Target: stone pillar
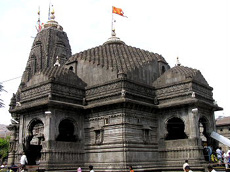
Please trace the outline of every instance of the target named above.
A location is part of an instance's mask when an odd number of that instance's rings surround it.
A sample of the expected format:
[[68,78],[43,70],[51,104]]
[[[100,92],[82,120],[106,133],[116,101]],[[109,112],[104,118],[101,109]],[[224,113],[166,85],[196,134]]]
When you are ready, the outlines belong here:
[[51,133],[51,126],[52,116],[52,112],[50,111],[45,111],[45,119],[44,132],[45,140],[48,141],[52,140]]
[[198,138],[199,136],[199,128],[197,120],[198,122],[198,109],[196,108],[189,108],[188,110],[189,124],[189,128],[187,129],[191,130],[186,132],[189,134],[189,138],[191,139]]
[[42,142],[41,160],[41,165],[47,164],[49,161],[51,157],[50,156],[50,151],[51,147],[50,143],[51,137],[51,126],[52,116],[52,112],[50,110],[46,110],[48,111],[45,111],[45,115],[44,128],[44,133],[45,141]]
[[15,157],[17,140],[18,124],[10,124],[7,128],[11,131],[10,144],[8,159],[8,163],[9,165],[14,164],[15,164]]

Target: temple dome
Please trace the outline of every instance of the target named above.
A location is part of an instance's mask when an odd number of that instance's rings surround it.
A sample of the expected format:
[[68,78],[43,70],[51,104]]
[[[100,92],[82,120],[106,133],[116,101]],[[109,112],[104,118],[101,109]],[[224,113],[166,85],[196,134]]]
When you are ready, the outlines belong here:
[[155,81],[153,85],[157,87],[159,87],[169,85],[186,81],[191,80],[196,81],[204,85],[209,86],[209,85],[206,80],[203,76],[199,70],[183,66],[178,65],[168,70],[161,76]]
[[154,53],[134,47],[126,45],[123,41],[118,40],[118,41],[111,40],[107,40],[103,45],[83,51],[79,53],[74,54],[68,61],[69,64],[71,61],[80,60],[84,60],[105,68],[113,70],[118,72],[122,71],[126,73],[135,69],[143,66],[154,61],[159,61],[163,62],[167,64],[167,63],[164,58],[160,55],[156,53]]
[[[113,36],[104,43],[104,44],[75,54],[68,60],[66,64],[70,65],[76,61],[78,61],[78,69],[77,73],[80,78],[86,78],[86,83],[90,82],[93,84],[100,84],[100,78],[98,81],[98,75],[105,73],[104,77],[101,81],[107,81],[111,79],[116,79],[118,74],[122,72],[127,75],[127,78],[149,84],[151,85],[154,80],[161,75],[160,70],[160,63],[165,65],[166,70],[170,67],[162,56],[156,53],[154,53],[134,47],[126,45],[125,43],[118,38]],[[89,79],[89,74],[97,76],[97,81],[94,82],[94,77]],[[89,72],[93,68],[98,68],[93,71]],[[106,79],[105,76],[107,75],[111,76]],[[88,67],[86,68],[86,64]]]

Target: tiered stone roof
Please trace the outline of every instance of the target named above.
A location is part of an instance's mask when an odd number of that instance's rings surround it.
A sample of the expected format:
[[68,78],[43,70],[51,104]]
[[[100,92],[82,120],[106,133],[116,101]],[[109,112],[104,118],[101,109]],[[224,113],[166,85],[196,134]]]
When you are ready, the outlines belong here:
[[134,70],[154,61],[161,61],[167,64],[167,63],[164,58],[160,55],[156,53],[154,53],[134,47],[126,45],[124,42],[116,39],[110,39],[102,45],[77,53],[70,58],[67,63],[71,63],[73,61],[80,60],[84,60],[105,68],[114,70],[118,72],[121,71],[125,73]]
[[55,66],[44,69],[40,72],[36,73],[28,83],[27,86],[30,86],[38,83],[42,81],[45,81],[49,79],[53,79],[53,80],[62,82],[63,83],[68,83],[72,85],[74,85],[82,87],[86,86],[86,85],[75,73],[70,70],[65,68],[62,66]]
[[209,86],[209,84],[208,83],[199,70],[183,66],[178,65],[168,70],[160,77],[154,82],[154,85],[157,86],[171,84],[178,82],[180,82],[189,79],[195,80],[207,86]]

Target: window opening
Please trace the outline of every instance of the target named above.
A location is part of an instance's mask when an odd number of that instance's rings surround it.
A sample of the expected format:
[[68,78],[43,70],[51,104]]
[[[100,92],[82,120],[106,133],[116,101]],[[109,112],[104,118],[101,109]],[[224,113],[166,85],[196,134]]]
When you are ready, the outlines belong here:
[[150,130],[148,129],[144,129],[143,132],[143,140],[144,142],[148,142],[150,137]]
[[73,71],[73,67],[71,66],[70,65],[69,70]]
[[162,75],[165,71],[165,66],[162,66],[161,73]]
[[105,126],[107,124],[109,124],[109,118],[105,118],[104,121]]
[[173,118],[169,120],[168,119],[167,125],[167,129],[168,133],[166,137],[166,140],[172,140],[181,139],[185,139],[189,137],[185,134],[184,130],[185,128],[184,122],[179,118],[175,117]]
[[74,134],[74,126],[72,122],[73,121],[71,121],[67,119],[66,119],[62,121],[61,121],[59,125],[59,134],[56,140],[58,141],[73,142],[77,141],[77,137]]
[[101,144],[103,141],[103,131],[101,130],[95,130],[95,143],[97,144]]

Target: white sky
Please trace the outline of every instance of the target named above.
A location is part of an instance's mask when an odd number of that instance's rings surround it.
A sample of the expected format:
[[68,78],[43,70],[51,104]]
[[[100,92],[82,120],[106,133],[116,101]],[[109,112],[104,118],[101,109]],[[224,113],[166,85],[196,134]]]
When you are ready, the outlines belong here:
[[[111,18],[112,5],[122,8],[127,18],[115,15],[117,36],[128,45],[147,50],[151,52],[162,54],[172,68],[175,64],[178,55],[182,65],[194,68],[199,69],[206,79],[210,86],[214,88],[213,95],[219,106],[224,107],[223,111],[217,113],[216,116],[221,115],[230,116],[230,107],[228,103],[230,95],[230,76],[229,60],[230,50],[230,4],[229,0],[125,0],[51,0],[54,6],[56,19],[63,27],[68,36],[73,54],[103,44],[110,37],[111,31]],[[36,26],[38,6],[40,5],[41,17],[41,21],[45,23],[48,18],[48,12],[49,0],[0,0],[0,21],[1,25],[0,30],[0,82],[8,80],[22,75],[29,55],[33,40],[36,35]],[[20,78],[15,80],[4,82],[3,85],[7,93],[1,93],[0,98],[4,100],[5,108],[0,108],[0,124],[9,124],[11,116],[8,112],[8,107],[12,94],[16,92],[20,82]]]

